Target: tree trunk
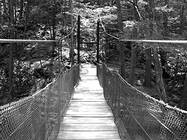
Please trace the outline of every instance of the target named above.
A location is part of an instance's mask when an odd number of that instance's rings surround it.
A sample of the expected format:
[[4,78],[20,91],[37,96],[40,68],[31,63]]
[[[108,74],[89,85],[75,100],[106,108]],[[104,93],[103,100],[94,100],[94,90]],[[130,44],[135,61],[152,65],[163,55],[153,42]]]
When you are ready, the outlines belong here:
[[100,21],[98,19],[97,24],[97,29],[96,33],[97,39],[97,45],[96,43],[97,47],[97,63],[99,63],[100,54],[99,56],[100,47],[99,49],[100,43]]
[[[162,67],[158,53],[157,48],[157,46],[153,44],[150,44],[154,47],[153,51],[154,55],[155,68],[156,74],[156,86],[159,93],[160,98],[164,101],[166,102],[167,100],[167,98],[165,90],[164,82],[162,76]],[[150,22],[151,20],[149,27],[150,25],[150,37],[153,38],[155,37],[153,35],[154,31],[154,27],[155,17],[155,13],[154,9],[155,7],[154,0],[151,0],[149,1],[150,9],[151,10],[149,16]],[[151,54],[148,54],[148,57],[151,57]],[[146,70],[146,76],[147,74],[148,70],[147,72]],[[150,71],[150,67],[149,65],[149,69]],[[146,62],[149,63],[151,62]]]
[[[125,78],[125,67],[124,52],[124,48],[123,41],[122,43],[119,39],[118,46],[119,47],[121,51],[120,52],[120,73],[123,78]],[[121,0],[117,0],[117,10],[118,8],[117,12],[118,10],[117,16],[118,14],[118,24],[119,34],[120,38],[122,38],[123,26],[122,16],[121,7]]]
[[118,14],[117,12],[118,18],[117,16],[118,24],[118,29],[121,31],[123,31],[123,23],[122,18],[121,5],[121,0],[117,0],[117,7],[118,11],[117,9]]
[[136,59],[136,48],[131,42],[131,66],[130,79],[130,84],[133,85],[134,85],[135,79],[135,73]]
[[[74,34],[72,32],[71,36],[70,47],[70,52],[69,57],[70,55],[71,66],[75,65],[74,64],[74,48],[73,43],[74,37],[73,39]],[[73,1],[71,0],[69,0],[70,10],[72,14],[73,12]],[[71,16],[71,26],[73,29],[73,16]]]
[[20,0],[20,8],[19,15],[19,19],[20,21],[23,17],[23,13],[24,5],[24,1],[22,0]]
[[24,30],[24,37],[27,38],[26,34],[27,28],[28,23],[27,23],[29,18],[30,4],[30,0],[27,0],[26,8],[25,12],[25,16],[23,17],[25,17]]
[[[167,37],[169,32],[168,27],[168,19],[167,12],[163,12],[163,28],[164,28],[163,32],[163,36],[166,40],[167,38],[165,37]],[[163,1],[165,2],[165,5],[168,5],[168,0]]]
[[[13,53],[13,44],[10,44],[9,47],[9,95],[11,100],[14,96],[13,89],[14,82],[13,81],[13,72],[14,68]],[[9,13],[9,27],[12,28],[14,23],[14,15],[13,4],[11,0],[8,1]],[[14,31],[11,30],[9,33],[10,34],[9,38],[12,38],[10,39],[14,38]]]
[[53,13],[52,26],[52,39],[55,40],[56,34],[55,30],[56,22],[56,0],[54,0],[53,5]]
[[180,32],[182,35],[185,31],[184,32],[185,29],[184,28],[186,20],[185,18],[186,18],[184,14],[186,4],[185,0],[183,0],[183,4],[181,5],[180,18]]
[[5,0],[3,0],[4,13],[7,17],[6,18],[6,23],[9,19],[9,8],[7,6],[7,1]]
[[155,45],[154,50],[154,58],[155,64],[156,78],[156,84],[158,92],[160,97],[163,101],[167,102],[167,96],[165,90],[164,82],[162,76],[162,68],[160,59],[157,48]]
[[181,98],[180,107],[185,110],[187,110],[187,73],[185,77],[184,87]]
[[[134,85],[135,79],[136,81],[135,76],[136,62],[136,45],[135,47],[136,43],[134,45],[134,42],[128,42],[130,43],[131,51],[131,64],[130,77],[130,81],[131,85]],[[134,39],[137,39],[137,30],[135,27],[133,28],[132,37],[130,38]],[[135,18],[137,20],[138,20],[136,16]]]
[[0,2],[0,24],[3,25],[3,13],[4,7],[3,9],[3,4],[4,3]]
[[15,19],[14,23],[16,23],[17,16],[16,12],[17,14],[17,0],[14,0],[14,4],[13,8],[14,12],[14,21]]
[[140,19],[139,16],[137,9],[137,4],[138,0],[133,0],[134,5],[133,9],[134,7],[134,12],[133,10],[134,14],[134,19],[137,21]]
[[144,86],[150,88],[151,86],[151,75],[152,77],[151,70],[151,65],[152,61],[151,52],[151,48],[147,49],[145,51],[146,58],[145,71],[145,79]]
[[[52,15],[53,13],[52,22],[52,40],[55,40],[56,38],[55,25],[56,27],[56,0],[53,0],[53,11]],[[54,56],[53,56],[55,52],[56,45],[55,41],[52,46],[52,56],[50,64],[51,62],[51,69],[50,70],[52,74],[53,72],[53,67],[54,69],[53,65],[54,61]]]
[[77,58],[78,64],[80,64],[80,38],[81,40],[80,34],[80,30],[81,18],[79,14],[77,24],[77,53],[78,57]]
[[[152,57],[151,54],[151,47],[150,49],[146,49],[145,53],[146,57],[145,73],[145,82],[144,84],[145,86],[150,88],[151,86],[151,75],[152,77],[151,68]],[[154,5],[154,0],[150,0],[149,3],[149,10],[151,11],[147,11],[149,14],[150,25],[149,23],[150,30],[149,33],[149,37],[152,38],[153,34],[153,29],[154,29],[153,25],[154,19],[154,9],[153,11]]]

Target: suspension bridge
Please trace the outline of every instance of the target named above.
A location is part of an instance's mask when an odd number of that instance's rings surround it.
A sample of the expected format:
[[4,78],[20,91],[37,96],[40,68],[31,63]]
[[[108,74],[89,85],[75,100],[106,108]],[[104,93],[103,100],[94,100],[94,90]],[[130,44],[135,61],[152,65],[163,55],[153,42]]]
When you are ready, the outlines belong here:
[[[187,130],[186,122],[187,118],[187,112],[170,106],[161,101],[157,100],[138,90],[122,78],[119,74],[108,69],[105,63],[101,64],[96,65],[86,64],[79,64],[74,66],[68,71],[64,73],[60,73],[56,80],[49,84],[43,89],[30,96],[16,102],[0,107],[0,139],[5,140],[50,140],[87,139],[102,140],[100,139],[115,140],[119,139],[126,140],[156,140],[160,139],[169,140],[185,140],[187,137],[186,129]],[[41,43],[42,41],[37,41]]]
[[[55,80],[42,89],[33,94],[33,95],[12,103],[0,107],[0,140],[106,140],[173,140],[187,140],[187,112],[174,107],[172,107],[162,101],[153,98],[145,93],[140,91],[127,82],[119,73],[110,70],[105,63],[100,63],[99,56],[99,51],[100,47],[99,40],[99,28],[97,34],[98,39],[96,43],[97,47],[97,64],[81,64],[80,61],[80,26],[77,34],[78,38],[77,54],[78,64],[71,67],[71,69],[65,72],[59,72],[59,73]],[[1,39],[0,43],[55,43],[60,42],[53,40],[25,40]],[[159,40],[120,40],[123,42],[156,43],[187,44],[185,40],[181,41]],[[60,59],[57,60],[60,64]]]

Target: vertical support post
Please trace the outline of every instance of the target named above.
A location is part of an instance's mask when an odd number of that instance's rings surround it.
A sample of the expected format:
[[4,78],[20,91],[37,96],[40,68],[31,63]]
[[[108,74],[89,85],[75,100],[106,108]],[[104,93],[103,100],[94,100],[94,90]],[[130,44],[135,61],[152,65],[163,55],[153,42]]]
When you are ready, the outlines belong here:
[[99,49],[100,41],[99,43],[100,39],[100,33],[99,35],[100,30],[100,26],[98,25],[100,25],[100,21],[98,19],[97,24],[97,63],[99,63]]
[[78,23],[77,27],[78,25],[77,30],[77,44],[78,58],[78,64],[80,64],[80,16],[79,14],[78,19],[77,25]]

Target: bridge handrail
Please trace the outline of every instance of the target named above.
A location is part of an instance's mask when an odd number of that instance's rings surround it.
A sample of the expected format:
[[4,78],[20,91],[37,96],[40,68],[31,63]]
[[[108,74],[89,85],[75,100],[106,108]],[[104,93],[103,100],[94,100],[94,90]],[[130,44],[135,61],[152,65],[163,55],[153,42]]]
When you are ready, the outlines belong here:
[[122,37],[120,38],[111,34],[108,33],[104,24],[103,23],[103,19],[102,21],[101,15],[97,15],[99,16],[99,20],[101,24],[101,26],[104,32],[107,36],[111,36],[110,37],[119,41],[126,42],[131,42],[146,43],[159,43],[174,44],[187,44],[187,40],[165,40],[157,39],[158,40],[154,39],[150,40],[152,39],[125,39]]
[[139,39],[135,40],[137,39],[122,39],[119,41],[127,42],[131,42],[146,43],[158,43],[173,44],[187,44],[187,40],[148,40],[144,39],[140,40],[142,39],[138,40]]
[[105,98],[115,114],[115,118],[120,120],[126,128],[128,133],[133,140],[136,136],[143,139],[153,140],[156,139],[173,140],[178,139],[182,140],[186,139],[187,133],[186,134],[187,125],[186,127],[187,117],[187,111],[174,107],[170,106],[162,101],[157,100],[143,92],[140,91],[131,85],[121,77],[118,73],[110,71],[105,64],[103,64],[96,67],[98,68],[97,72],[98,78],[104,90],[104,94]]
[[33,140],[44,140],[46,139],[55,140],[59,130],[60,126],[60,120],[62,115],[65,111],[70,100],[74,89],[79,80],[79,65],[76,65],[66,72],[59,75],[58,78],[49,84],[44,88],[32,95],[19,101],[8,104],[0,107],[0,128],[1,132],[0,135],[0,139],[5,140],[9,140],[13,139],[22,140],[28,139]]
[[0,43],[49,43],[58,42],[58,40],[38,40],[24,39],[0,39]]

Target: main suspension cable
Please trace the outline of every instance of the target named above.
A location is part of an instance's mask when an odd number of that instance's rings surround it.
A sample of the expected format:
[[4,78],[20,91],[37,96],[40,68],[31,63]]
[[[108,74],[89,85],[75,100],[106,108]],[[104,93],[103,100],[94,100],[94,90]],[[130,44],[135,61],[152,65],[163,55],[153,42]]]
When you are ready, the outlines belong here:
[[157,43],[172,44],[187,44],[187,40],[154,40],[140,39],[120,39],[120,38],[115,36],[108,33],[107,34],[106,28],[103,23],[103,21],[100,15],[97,16],[99,16],[99,20],[103,29],[105,34],[117,40],[124,42],[130,42],[145,43]]

